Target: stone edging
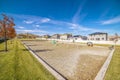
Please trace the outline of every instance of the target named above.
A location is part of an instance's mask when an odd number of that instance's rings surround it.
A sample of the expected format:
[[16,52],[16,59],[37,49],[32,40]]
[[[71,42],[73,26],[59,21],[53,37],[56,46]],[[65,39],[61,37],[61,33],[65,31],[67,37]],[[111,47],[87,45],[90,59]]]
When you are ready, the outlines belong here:
[[110,53],[108,57],[102,67],[97,74],[94,80],[104,80],[104,77],[109,65],[112,58],[113,54],[115,50],[114,48]]
[[22,43],[25,47],[25,48],[29,50],[29,52],[42,64],[50,73],[51,71],[52,76],[53,74],[57,80],[67,80],[67,79],[54,69],[41,58],[37,56],[39,55],[36,54],[28,47],[23,43]]

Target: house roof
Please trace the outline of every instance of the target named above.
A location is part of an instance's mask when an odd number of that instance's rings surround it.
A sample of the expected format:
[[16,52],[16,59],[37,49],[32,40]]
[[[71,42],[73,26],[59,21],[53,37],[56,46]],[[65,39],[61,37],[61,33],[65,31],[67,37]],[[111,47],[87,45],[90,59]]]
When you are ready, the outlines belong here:
[[51,36],[55,36],[58,35],[59,36],[61,34],[54,34]]
[[83,37],[80,35],[75,35],[72,37]]
[[66,36],[64,35],[68,36],[72,36],[72,34],[66,33],[65,34],[61,34],[62,36]]
[[[107,36],[110,38],[115,38],[117,36],[114,35],[112,36]],[[117,37],[120,38],[120,36]]]
[[100,32],[96,32],[88,35],[93,35],[102,34],[106,34],[108,33]]

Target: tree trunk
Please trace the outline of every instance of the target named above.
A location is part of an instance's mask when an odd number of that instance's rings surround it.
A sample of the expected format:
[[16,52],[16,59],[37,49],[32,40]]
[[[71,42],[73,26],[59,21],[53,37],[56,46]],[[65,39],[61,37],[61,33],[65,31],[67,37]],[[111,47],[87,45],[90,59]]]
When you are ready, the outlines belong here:
[[5,51],[7,51],[7,41],[6,34],[6,30],[5,33],[5,38],[4,36],[5,44]]
[[7,51],[7,40],[6,35],[7,37],[6,28],[5,21],[3,22],[4,32],[4,37],[5,47],[5,51]]

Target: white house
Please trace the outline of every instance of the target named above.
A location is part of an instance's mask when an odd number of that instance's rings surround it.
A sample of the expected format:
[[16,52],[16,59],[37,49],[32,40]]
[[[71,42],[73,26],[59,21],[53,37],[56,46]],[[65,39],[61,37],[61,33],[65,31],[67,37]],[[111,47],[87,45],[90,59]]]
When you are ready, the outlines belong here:
[[96,33],[89,34],[88,39],[89,40],[104,41],[107,41],[108,39],[108,34],[107,33],[99,32],[94,32]]

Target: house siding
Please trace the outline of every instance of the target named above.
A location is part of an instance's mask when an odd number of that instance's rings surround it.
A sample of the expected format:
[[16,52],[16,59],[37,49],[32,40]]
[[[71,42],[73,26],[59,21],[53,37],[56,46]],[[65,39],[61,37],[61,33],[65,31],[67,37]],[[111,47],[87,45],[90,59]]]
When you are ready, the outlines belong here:
[[95,34],[91,34],[88,36],[88,40],[95,40],[100,41],[104,41],[108,40],[108,34],[106,33],[93,33]]

